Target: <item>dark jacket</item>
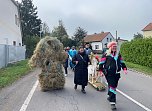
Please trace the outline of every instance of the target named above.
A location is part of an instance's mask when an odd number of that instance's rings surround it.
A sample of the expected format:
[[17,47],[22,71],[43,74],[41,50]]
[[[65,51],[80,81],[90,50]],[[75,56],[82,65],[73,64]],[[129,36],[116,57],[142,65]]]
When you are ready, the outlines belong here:
[[85,48],[85,53],[88,55],[90,55],[92,51],[90,48]]
[[68,52],[66,52],[68,57],[66,59],[63,65],[63,67],[67,68],[68,67],[68,63],[69,57]]
[[[86,86],[88,82],[88,71],[87,66],[88,68],[88,62],[90,62],[88,55],[84,52],[85,53],[79,54],[81,53],[76,54],[72,59],[73,64],[75,64],[75,69],[74,82],[75,84],[82,85]],[[76,66],[76,62],[74,61],[78,61],[78,63]]]
[[110,55],[106,56],[104,55],[101,60],[99,64],[99,70],[103,71],[103,73],[111,75],[112,74],[114,74],[120,71],[121,71],[121,67],[123,69],[127,69],[127,68],[120,54],[118,56],[114,56]]

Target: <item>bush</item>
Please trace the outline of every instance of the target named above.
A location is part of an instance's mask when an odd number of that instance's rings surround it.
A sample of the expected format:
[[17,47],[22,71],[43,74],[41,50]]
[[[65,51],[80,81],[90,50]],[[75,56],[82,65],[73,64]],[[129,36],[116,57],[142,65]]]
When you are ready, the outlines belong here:
[[26,58],[30,58],[33,54],[33,52],[36,47],[36,46],[40,39],[38,36],[27,36],[23,38],[23,42],[25,46],[26,44]]
[[130,62],[144,66],[151,67],[152,69],[152,38],[145,38],[147,39],[142,39],[132,40],[131,42],[127,42],[123,44],[122,45],[120,51],[122,55],[125,60],[126,61]]

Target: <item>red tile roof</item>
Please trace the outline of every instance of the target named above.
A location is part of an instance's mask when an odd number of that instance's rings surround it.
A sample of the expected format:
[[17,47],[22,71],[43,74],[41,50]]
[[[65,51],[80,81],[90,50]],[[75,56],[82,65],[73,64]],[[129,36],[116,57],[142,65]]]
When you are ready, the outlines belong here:
[[88,35],[84,38],[84,42],[97,42],[102,41],[109,33],[112,34],[109,32],[101,32],[103,33],[96,34]]
[[120,41],[127,41],[129,40],[121,39],[119,36],[118,39]]
[[152,23],[150,23],[141,31],[152,31]]
[[120,41],[127,41],[129,40],[121,39],[117,39]]

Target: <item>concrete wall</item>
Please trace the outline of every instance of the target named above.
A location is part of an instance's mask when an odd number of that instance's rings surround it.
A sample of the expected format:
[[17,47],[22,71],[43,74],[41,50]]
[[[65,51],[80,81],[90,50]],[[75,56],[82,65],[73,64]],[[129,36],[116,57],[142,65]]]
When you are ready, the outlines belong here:
[[144,31],[143,34],[144,38],[150,37],[151,36],[152,38],[152,31]]
[[8,63],[11,63],[16,62],[22,60],[26,59],[25,58],[25,52],[26,50],[24,46],[19,46],[5,45],[1,45],[0,43],[0,68],[7,66]]
[[13,0],[1,0],[0,7],[0,44],[4,44],[13,45],[13,41],[16,41],[16,46],[19,46],[20,43],[22,46],[22,38],[21,34],[20,21],[19,15],[18,8],[12,1]]

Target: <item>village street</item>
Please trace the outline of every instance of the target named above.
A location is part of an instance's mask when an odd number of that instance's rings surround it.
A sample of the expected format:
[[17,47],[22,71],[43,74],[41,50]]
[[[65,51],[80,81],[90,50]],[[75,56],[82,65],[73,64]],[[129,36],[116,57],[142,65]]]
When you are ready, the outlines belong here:
[[[45,92],[41,92],[40,89],[39,85],[35,84],[37,80],[37,75],[41,72],[39,71],[41,70],[37,69],[32,72],[15,83],[13,85],[3,89],[0,92],[0,111],[111,111],[110,106],[107,100],[106,91],[101,91],[103,92],[96,91],[90,84],[86,89],[87,93],[86,94],[82,94],[80,90],[82,88],[80,87],[75,91],[73,88],[73,73],[69,68],[69,74],[67,78],[66,76],[66,84],[64,89],[62,90],[51,91]],[[122,77],[119,83],[118,91],[117,96],[117,111],[151,111],[152,109],[152,99],[151,101],[152,95],[152,89],[150,88],[152,83],[152,78],[135,72],[129,71],[127,75],[122,74]],[[121,91],[126,94],[133,99],[134,102],[127,98],[123,95],[119,93]],[[34,85],[36,89],[33,90],[33,94],[30,95],[31,99],[28,100],[29,94],[33,88]],[[137,101],[137,104],[133,103]],[[25,108],[26,110],[23,109]]]

